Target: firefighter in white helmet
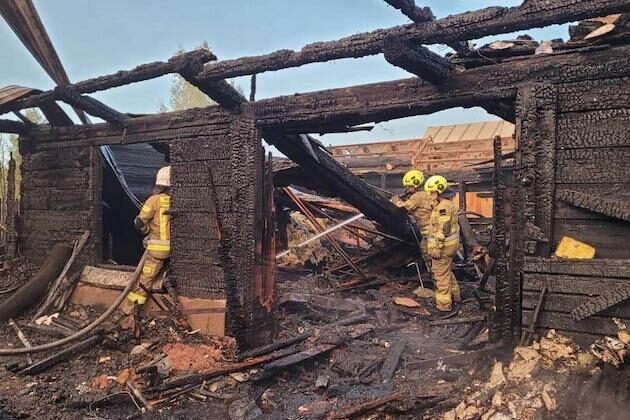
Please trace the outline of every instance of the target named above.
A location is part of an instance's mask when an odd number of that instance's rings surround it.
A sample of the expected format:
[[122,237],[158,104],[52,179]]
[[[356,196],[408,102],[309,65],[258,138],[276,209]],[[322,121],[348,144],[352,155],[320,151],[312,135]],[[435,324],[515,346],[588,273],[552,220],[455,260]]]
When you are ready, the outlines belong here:
[[143,266],[136,288],[129,293],[121,311],[127,315],[133,313],[135,305],[143,305],[147,298],[147,291],[151,288],[158,278],[165,262],[170,255],[170,166],[160,168],[157,174],[153,194],[146,200],[134,222],[135,227],[145,236],[144,242],[147,252],[147,257]]
[[447,190],[448,186],[447,180],[443,176],[435,175],[427,180],[424,186],[425,191],[430,194],[434,204],[430,218],[428,242],[428,254],[432,258],[431,269],[436,286],[435,297],[436,306],[438,310],[447,312],[452,310],[452,303],[461,301],[461,292],[457,281],[452,271],[452,260],[459,247],[459,226],[458,211],[451,199],[451,190]]

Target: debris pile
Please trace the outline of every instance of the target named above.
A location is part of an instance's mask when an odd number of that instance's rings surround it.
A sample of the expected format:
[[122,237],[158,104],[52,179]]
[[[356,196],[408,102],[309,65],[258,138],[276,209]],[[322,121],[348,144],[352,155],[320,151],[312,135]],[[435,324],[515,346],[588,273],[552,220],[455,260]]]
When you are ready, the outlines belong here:
[[[513,352],[513,358],[508,362],[496,361],[487,380],[483,382],[474,382],[466,391],[466,395],[455,408],[443,414],[443,420],[482,419],[486,420],[511,419],[536,419],[546,415],[552,418],[575,418],[576,413],[582,410],[587,414],[589,405],[588,401],[576,401],[576,397],[581,391],[586,393],[585,398],[595,401],[590,405],[604,405],[607,399],[614,403],[616,392],[618,400],[607,409],[612,415],[616,409],[624,407],[628,410],[628,390],[622,383],[612,390],[612,395],[598,394],[597,389],[593,389],[593,382],[601,381],[607,371],[610,383],[619,381],[618,375],[624,376],[627,382],[627,373],[609,372],[610,364],[619,368],[629,349],[628,343],[608,337],[600,339],[587,350],[582,349],[569,338],[550,330],[540,341],[526,347],[522,346],[516,347]],[[627,330],[620,330],[620,337],[628,339]],[[606,413],[600,413],[597,418],[613,418]],[[597,363],[598,358],[605,363]],[[584,384],[589,384],[590,388],[586,388]]]

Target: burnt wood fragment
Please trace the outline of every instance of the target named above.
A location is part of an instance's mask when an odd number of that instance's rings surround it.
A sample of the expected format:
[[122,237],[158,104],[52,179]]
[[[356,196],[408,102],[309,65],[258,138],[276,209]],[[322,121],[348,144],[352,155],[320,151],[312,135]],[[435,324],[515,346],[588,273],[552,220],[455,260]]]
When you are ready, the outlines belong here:
[[79,353],[86,350],[90,349],[101,342],[104,337],[102,331],[59,352],[24,369],[19,372],[20,375],[34,375],[50,368],[57,364],[67,360]]
[[396,40],[389,40],[385,42],[384,55],[385,59],[391,64],[414,74],[431,83],[440,84],[444,82],[450,78],[454,69],[453,65],[449,63],[446,59],[431,51],[426,47],[408,42],[403,42]]
[[602,312],[609,308],[627,300],[630,299],[630,285],[625,285],[616,288],[607,290],[597,297],[592,298],[575,308],[571,313],[572,318],[576,321],[580,321],[598,313]]
[[383,381],[387,381],[391,380],[399,364],[407,342],[407,338],[401,338],[396,341],[390,349],[388,355],[385,360],[380,370],[380,376]]

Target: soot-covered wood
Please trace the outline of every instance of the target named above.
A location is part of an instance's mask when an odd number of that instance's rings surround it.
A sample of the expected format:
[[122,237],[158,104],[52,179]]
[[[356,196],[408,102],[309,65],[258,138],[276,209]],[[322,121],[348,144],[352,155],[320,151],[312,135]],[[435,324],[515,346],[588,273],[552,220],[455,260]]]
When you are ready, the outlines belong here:
[[427,48],[413,43],[395,40],[393,41],[386,41],[384,50],[384,58],[391,64],[412,73],[429,82],[437,84],[442,83],[450,78],[454,67],[446,59],[431,51]]
[[23,254],[36,263],[41,263],[52,247],[57,243],[72,244],[86,229],[93,233],[79,256],[77,266],[99,262],[101,250],[101,163],[97,148],[72,148],[66,150],[61,155],[54,152],[41,152],[30,154],[24,154],[22,169],[22,205],[20,243]]
[[382,53],[384,41],[389,38],[412,41],[421,44],[449,44],[455,41],[464,41],[501,33],[507,33],[530,28],[570,22],[582,19],[630,11],[630,1],[608,0],[591,0],[578,2],[574,0],[529,0],[519,7],[492,7],[476,11],[449,16],[438,20],[406,25],[354,35],[335,41],[313,43],[305,46],[300,51],[282,50],[264,55],[210,63],[200,75],[202,79],[217,80],[299,66],[309,63],[328,61],[341,58],[354,58]]

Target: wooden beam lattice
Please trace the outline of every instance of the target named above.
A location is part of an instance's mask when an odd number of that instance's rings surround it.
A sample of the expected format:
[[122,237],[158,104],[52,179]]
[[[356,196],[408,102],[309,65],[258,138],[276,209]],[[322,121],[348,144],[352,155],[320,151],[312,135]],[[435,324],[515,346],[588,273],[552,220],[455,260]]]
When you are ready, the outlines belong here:
[[[203,70],[196,75],[198,83],[228,79],[234,77],[301,66],[307,64],[345,58],[355,58],[383,53],[386,39],[406,40],[418,44],[446,44],[516,31],[614,14],[630,12],[630,0],[585,0],[577,2],[573,0],[530,0],[517,7],[491,7],[471,12],[463,13],[432,21],[405,25],[358,34],[337,40],[306,45],[299,51],[281,50],[267,54],[209,63],[217,57],[204,49],[178,55],[165,62],[159,62],[142,65],[128,71],[123,71],[67,86],[82,94],[90,93],[157,77],[170,73],[178,73],[189,65],[189,61],[200,59],[206,63]],[[42,103],[53,100],[53,90],[0,106],[0,113],[38,106]]]

